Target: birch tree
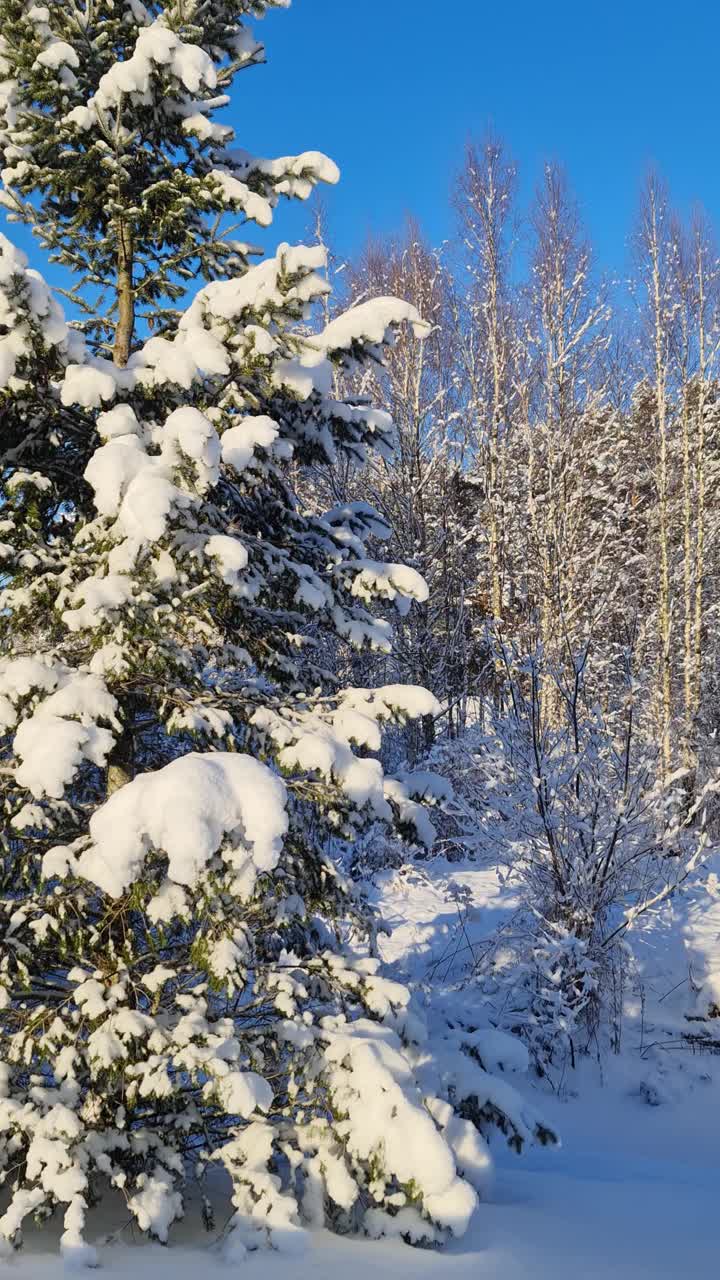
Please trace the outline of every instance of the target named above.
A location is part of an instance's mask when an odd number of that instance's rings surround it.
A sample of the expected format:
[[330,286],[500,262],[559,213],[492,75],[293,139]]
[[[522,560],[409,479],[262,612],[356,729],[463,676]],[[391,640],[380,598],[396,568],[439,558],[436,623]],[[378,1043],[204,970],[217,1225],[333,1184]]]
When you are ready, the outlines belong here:
[[514,319],[510,277],[514,224],[515,170],[498,139],[488,138],[479,144],[470,143],[466,150],[464,167],[458,178],[453,202],[459,219],[461,246],[459,269],[452,311],[469,467],[481,483],[487,529],[487,613],[496,623],[502,619],[509,585],[507,488],[508,452],[511,447],[514,399],[513,376]]
[[[532,210],[533,246],[530,281],[527,292],[528,322],[527,339],[534,364],[534,393],[532,403],[538,416],[531,430],[534,457],[531,480],[532,529],[538,565],[537,597],[540,640],[548,667],[560,662],[564,635],[572,645],[577,626],[575,534],[578,527],[569,497],[578,444],[577,429],[582,412],[600,400],[595,379],[606,340],[607,306],[593,284],[592,254],[581,227],[578,211],[561,170],[548,164]],[[551,722],[557,714],[555,681],[547,681],[542,712]]]
[[[426,246],[417,227],[410,223],[401,239],[368,244],[363,254],[346,268],[348,296],[357,302],[376,294],[394,293],[408,299],[431,327],[421,352],[400,334],[383,368],[372,371],[351,389],[361,398],[370,396],[386,409],[393,421],[397,448],[392,460],[371,459],[367,467],[345,477],[347,495],[369,499],[392,530],[390,552],[418,568],[428,583],[428,598],[406,619],[398,619],[396,649],[391,668],[437,691],[445,706],[445,723],[454,732],[463,722],[474,657],[472,608],[468,600],[476,584],[474,511],[478,494],[463,469],[464,444],[458,394],[454,333],[448,323],[449,294],[447,269],[440,256]],[[421,739],[412,729],[406,743],[411,756],[431,746],[435,736],[435,723],[424,721]]]
[[671,597],[671,568],[669,406],[671,387],[671,356],[673,343],[677,341],[679,308],[676,294],[677,246],[672,233],[671,214],[666,191],[657,177],[651,174],[643,190],[635,242],[645,354],[654,400],[654,423],[656,440],[657,540],[657,715],[663,769],[666,775],[670,772],[673,754],[671,733],[673,712],[673,603]]

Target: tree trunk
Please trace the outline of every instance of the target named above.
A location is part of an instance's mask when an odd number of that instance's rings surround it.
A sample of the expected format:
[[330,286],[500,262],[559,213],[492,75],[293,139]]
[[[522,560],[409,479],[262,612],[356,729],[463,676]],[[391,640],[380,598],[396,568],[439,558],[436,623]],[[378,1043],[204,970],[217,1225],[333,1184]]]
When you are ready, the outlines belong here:
[[113,362],[118,366],[123,367],[127,364],[131,349],[135,317],[135,306],[133,280],[133,238],[131,228],[120,218],[117,225],[118,242],[117,259],[117,320],[113,353]]
[[[135,311],[133,280],[133,242],[132,231],[121,218],[117,225],[118,238],[117,261],[117,320],[113,353],[113,361],[116,366],[125,367],[129,358],[134,327]],[[107,770],[107,793],[108,797],[132,780],[135,771],[132,698],[126,697],[121,700],[120,712],[124,728],[109,756]]]
[[667,353],[668,339],[661,260],[662,250],[658,218],[657,191],[652,187],[649,193],[648,228],[648,249],[651,263],[656,413],[659,447],[658,472],[659,526],[659,580],[658,587],[660,738],[663,775],[667,778],[671,769],[672,682],[670,569],[669,564],[667,394]]
[[684,646],[683,663],[684,719],[683,747],[686,767],[692,767],[694,754],[692,740],[693,708],[693,657],[694,653],[693,634],[693,559],[691,469],[690,424],[690,409],[688,403],[688,388],[686,378],[683,390],[682,426],[683,448],[683,571],[684,593]]
[[694,581],[695,591],[693,687],[692,709],[695,716],[699,712],[702,694],[703,651],[702,630],[704,602],[703,593],[705,522],[705,400],[707,363],[705,321],[705,277],[703,244],[698,233],[697,239],[696,272],[697,294],[699,374],[698,391],[696,451],[695,456],[696,478],[696,528]]
[[135,771],[135,759],[134,738],[132,726],[132,706],[130,698],[122,699],[121,712],[124,723],[123,731],[117,739],[108,759],[107,774],[107,794],[108,798],[133,779]]

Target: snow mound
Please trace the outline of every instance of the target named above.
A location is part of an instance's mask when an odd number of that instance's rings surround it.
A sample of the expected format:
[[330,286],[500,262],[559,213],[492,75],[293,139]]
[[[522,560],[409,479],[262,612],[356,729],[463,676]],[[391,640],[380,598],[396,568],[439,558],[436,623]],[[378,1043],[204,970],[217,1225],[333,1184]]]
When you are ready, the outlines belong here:
[[249,859],[257,873],[275,868],[288,825],[285,786],[266,766],[249,756],[232,753],[201,754],[193,753],[172,762],[160,770],[140,775],[115,794],[94,814],[90,823],[91,847],[80,856],[79,873],[113,896],[120,896],[141,874],[150,847],[168,854],[168,878],[179,885],[194,886],[204,868],[228,836],[228,847],[222,852],[226,860],[243,871]]

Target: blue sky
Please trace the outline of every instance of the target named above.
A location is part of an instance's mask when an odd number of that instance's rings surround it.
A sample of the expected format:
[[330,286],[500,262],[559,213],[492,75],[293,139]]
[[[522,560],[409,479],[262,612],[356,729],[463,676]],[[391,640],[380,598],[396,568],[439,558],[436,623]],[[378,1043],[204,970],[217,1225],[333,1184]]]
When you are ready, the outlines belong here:
[[[342,168],[342,181],[327,199],[333,236],[342,254],[352,253],[370,232],[387,232],[399,227],[407,210],[417,214],[429,238],[437,243],[453,231],[448,195],[468,134],[481,135],[489,124],[505,139],[519,168],[524,198],[531,194],[546,157],[564,164],[603,267],[622,272],[641,179],[651,165],[667,178],[675,204],[686,213],[697,200],[720,222],[720,140],[717,78],[720,8],[715,0],[688,0],[681,5],[663,0],[546,0],[545,4],[502,0],[361,0],[294,0],[291,9],[270,14],[258,27],[267,46],[268,65],[239,76],[232,115],[241,145],[268,155],[314,147],[328,152]],[[284,238],[300,238],[308,222],[305,213],[279,214],[275,230]]]
[[[720,42],[720,6],[716,0],[688,0],[681,5],[664,0],[546,0],[545,5],[525,0],[452,0],[294,0],[290,9],[272,12],[256,29],[267,45],[268,65],[247,70],[237,78],[230,113],[240,146],[271,156],[310,149],[325,150],[342,168],[341,184],[325,195],[332,239],[341,257],[355,253],[369,233],[390,233],[401,227],[406,212],[416,214],[430,240],[437,244],[454,233],[448,195],[468,137],[492,128],[506,141],[519,170],[521,202],[527,203],[548,157],[564,164],[602,268],[622,275],[641,179],[651,165],[667,178],[675,204],[686,214],[698,200],[720,224],[720,115],[717,86],[717,52]],[[269,248],[280,239],[301,240],[308,234],[308,210],[303,205],[279,208],[271,233],[251,235]],[[9,234],[30,251],[36,264],[47,270],[24,228],[12,227]]]

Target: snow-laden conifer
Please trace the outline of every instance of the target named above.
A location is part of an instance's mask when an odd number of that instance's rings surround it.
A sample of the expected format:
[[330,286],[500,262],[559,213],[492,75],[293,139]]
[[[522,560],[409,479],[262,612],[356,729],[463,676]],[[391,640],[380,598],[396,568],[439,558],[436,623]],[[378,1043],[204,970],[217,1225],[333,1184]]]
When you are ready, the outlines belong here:
[[[362,502],[321,514],[301,509],[290,476],[308,464],[392,449],[391,422],[366,404],[333,398],[333,373],[380,360],[398,325],[424,326],[411,305],[389,298],[362,304],[309,337],[307,318],[327,289],[321,249],[284,246],[256,266],[207,222],[228,208],[263,223],[279,194],[303,196],[336,170],[322,155],[259,162],[238,151],[213,114],[235,69],[260,55],[242,20],[262,3],[181,2],[165,7],[99,0],[34,6],[2,0],[5,81],[2,132],[5,199],[34,222],[42,241],[81,276],[79,295],[98,321],[69,327],[44,282],[5,239],[0,242],[0,388],[2,399],[0,670],[3,830],[0,984],[0,1160],[7,1189],[0,1236],[17,1245],[27,1215],[64,1211],[63,1250],[78,1262],[95,1260],[84,1234],[88,1207],[114,1186],[140,1227],[163,1239],[184,1210],[185,1188],[219,1165],[228,1174],[233,1213],[225,1244],[233,1258],[262,1244],[291,1245],[306,1222],[430,1240],[463,1231],[488,1176],[484,1129],[499,1123],[515,1145],[547,1133],[507,1085],[487,1073],[471,1027],[448,1028],[431,1043],[404,987],[383,978],[373,954],[373,922],[326,852],[330,834],[350,841],[369,819],[431,841],[428,775],[387,778],[376,755],[383,723],[438,713],[436,700],[420,687],[336,688],[321,664],[318,633],[352,647],[390,650],[393,628],[372,611],[377,598],[403,612],[428,591],[417,572],[377,559],[383,522]],[[189,272],[207,279],[184,311],[170,311]],[[100,312],[92,285],[115,297],[111,313]]]

